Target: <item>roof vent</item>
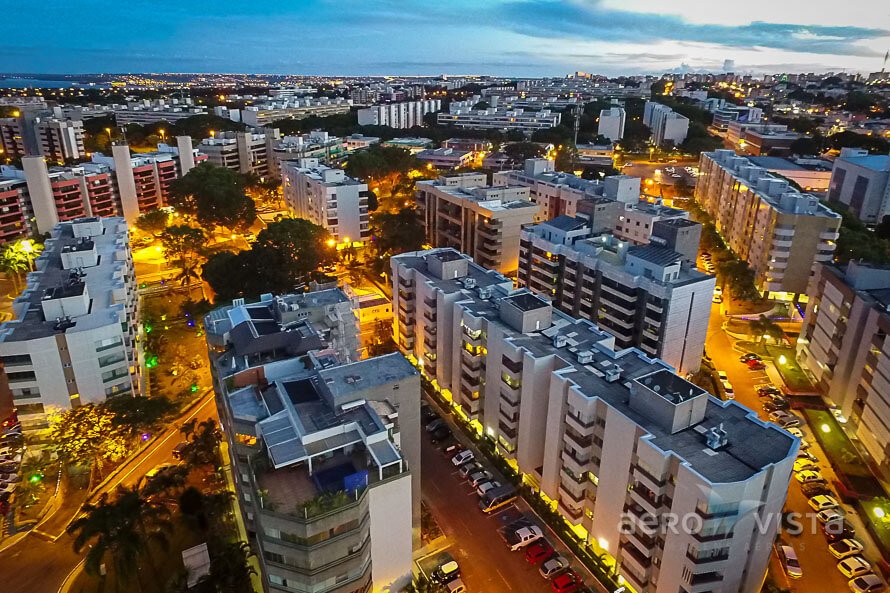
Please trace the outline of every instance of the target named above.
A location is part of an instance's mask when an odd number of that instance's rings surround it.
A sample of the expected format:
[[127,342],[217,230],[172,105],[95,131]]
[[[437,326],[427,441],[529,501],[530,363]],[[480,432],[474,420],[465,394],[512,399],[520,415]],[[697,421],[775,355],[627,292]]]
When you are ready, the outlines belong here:
[[605,370],[605,380],[610,383],[614,383],[621,377],[621,373],[623,369],[617,365],[612,365],[611,367]]
[[232,304],[233,307],[239,307],[244,305],[245,303],[245,299],[243,298],[235,298],[237,299],[233,299]]
[[463,278],[462,283],[465,289],[471,289],[475,288],[476,284],[476,282],[474,278],[468,276]]
[[719,425],[708,430],[706,437],[708,447],[713,450],[718,450],[724,447],[728,444],[728,436],[723,427],[723,423],[720,423]]
[[593,352],[589,350],[581,351],[577,353],[577,359],[580,364],[590,364],[593,360]]
[[483,300],[489,299],[492,295],[492,290],[490,286],[488,287],[478,287],[477,290],[478,297]]
[[567,336],[563,334],[558,334],[553,337],[553,346],[556,348],[562,348],[566,346],[568,342]]

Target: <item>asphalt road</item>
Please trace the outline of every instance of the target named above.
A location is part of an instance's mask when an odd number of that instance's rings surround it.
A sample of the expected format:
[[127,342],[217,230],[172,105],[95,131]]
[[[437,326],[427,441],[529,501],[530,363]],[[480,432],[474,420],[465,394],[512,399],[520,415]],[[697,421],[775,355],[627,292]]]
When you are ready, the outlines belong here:
[[[54,536],[61,535],[54,543],[32,533],[0,554],[0,571],[3,593],[55,593],[66,577],[82,559],[82,555],[74,554],[72,547],[72,539],[64,533],[49,534]],[[172,451],[181,440],[179,429],[182,423],[194,417],[200,422],[209,418],[219,419],[212,391],[188,415],[173,423],[156,442],[128,463],[115,478],[109,481],[99,492],[112,492],[118,485],[132,486],[149,470],[162,463],[173,462]]]
[[[774,552],[771,564],[774,574],[783,586],[800,593],[848,591],[847,580],[836,568],[837,561],[828,551],[826,539],[811,515],[812,511],[797,482],[792,479],[789,489],[785,510],[804,514],[801,519],[804,529],[800,535],[780,534],[781,541],[794,547],[797,552],[803,573],[803,578],[789,581],[785,576]],[[766,375],[779,376],[769,363],[767,373],[751,371],[738,360],[741,353],[731,348],[734,341],[720,328],[725,318],[720,310],[720,306],[715,304],[712,308],[707,339],[707,351],[717,369],[725,371],[734,388],[735,398],[738,402],[756,411],[761,419],[768,420],[768,414],[761,409],[764,401],[756,395],[755,385],[772,381]],[[856,539],[866,546],[866,559],[873,561],[880,557],[877,548],[867,533],[862,523],[851,506],[843,505],[844,511],[856,529]],[[802,426],[806,440],[811,443],[810,451],[819,458],[819,470],[830,483],[837,478],[813,435],[811,427]]]

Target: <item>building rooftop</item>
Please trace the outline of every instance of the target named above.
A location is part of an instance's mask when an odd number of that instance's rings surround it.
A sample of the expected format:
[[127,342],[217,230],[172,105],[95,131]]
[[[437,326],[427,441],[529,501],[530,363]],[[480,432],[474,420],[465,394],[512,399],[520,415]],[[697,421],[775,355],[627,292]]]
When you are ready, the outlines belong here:
[[[72,333],[115,324],[119,326],[126,318],[125,290],[129,272],[127,263],[129,244],[127,226],[124,218],[112,217],[100,219],[93,217],[61,223],[54,228],[42,254],[35,261],[36,271],[28,274],[26,287],[13,303],[15,319],[0,325],[0,341],[22,341],[47,337],[63,332]],[[67,308],[62,303],[57,309],[69,315],[70,321],[59,322],[55,317],[47,319],[44,312],[44,302],[67,299],[72,297],[84,297],[88,302]],[[87,251],[91,252],[82,268],[66,266],[62,256]],[[101,234],[93,236],[75,236],[75,227],[82,228],[81,224],[101,229]],[[94,259],[97,265],[89,265]]]
[[643,245],[633,246],[628,249],[628,254],[650,262],[660,266],[666,266],[678,263],[682,260],[682,255],[672,249],[649,244],[651,245]]
[[323,388],[331,397],[334,402],[341,402],[348,399],[354,394],[378,386],[399,381],[418,374],[417,370],[402,354],[395,353],[319,370],[319,376],[323,384]]
[[543,223],[541,223],[563,231],[571,231],[581,229],[588,225],[588,221],[586,219],[578,217],[572,217],[565,215],[561,215]]
[[770,170],[809,171],[831,171],[832,167],[832,163],[821,159],[797,159],[772,156],[753,156],[748,157],[750,161],[759,166]]
[[863,156],[859,156],[839,157],[840,159],[862,167],[876,171],[886,171],[890,170],[890,155],[865,155]]

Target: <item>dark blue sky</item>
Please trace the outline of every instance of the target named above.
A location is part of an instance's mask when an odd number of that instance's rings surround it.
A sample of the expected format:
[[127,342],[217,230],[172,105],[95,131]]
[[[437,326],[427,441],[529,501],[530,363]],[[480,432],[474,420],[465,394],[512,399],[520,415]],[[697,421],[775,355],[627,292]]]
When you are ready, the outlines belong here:
[[820,70],[878,70],[890,40],[890,3],[877,0],[855,0],[840,11],[836,0],[747,0],[742,3],[719,3],[709,0],[291,0],[277,2],[218,0],[143,1],[113,2],[100,0],[20,2],[6,8],[0,52],[0,71],[59,73],[108,72],[230,72],[320,74],[393,74],[486,73],[510,75],[560,75],[576,70],[613,74],[661,72],[685,65],[693,69],[720,69],[725,58],[735,60],[737,71]]

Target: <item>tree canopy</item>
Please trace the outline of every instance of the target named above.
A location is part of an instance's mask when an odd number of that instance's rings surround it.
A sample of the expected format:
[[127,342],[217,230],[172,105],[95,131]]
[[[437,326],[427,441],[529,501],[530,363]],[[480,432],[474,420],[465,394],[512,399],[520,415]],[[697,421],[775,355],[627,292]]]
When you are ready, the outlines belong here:
[[144,232],[152,234],[161,232],[167,227],[169,215],[166,211],[159,209],[145,213],[139,216],[135,223],[137,227]]
[[237,172],[207,163],[201,163],[185,175],[170,184],[169,203],[182,213],[195,217],[203,226],[220,226],[232,229],[247,227],[256,219],[255,203],[245,193],[245,178]]

